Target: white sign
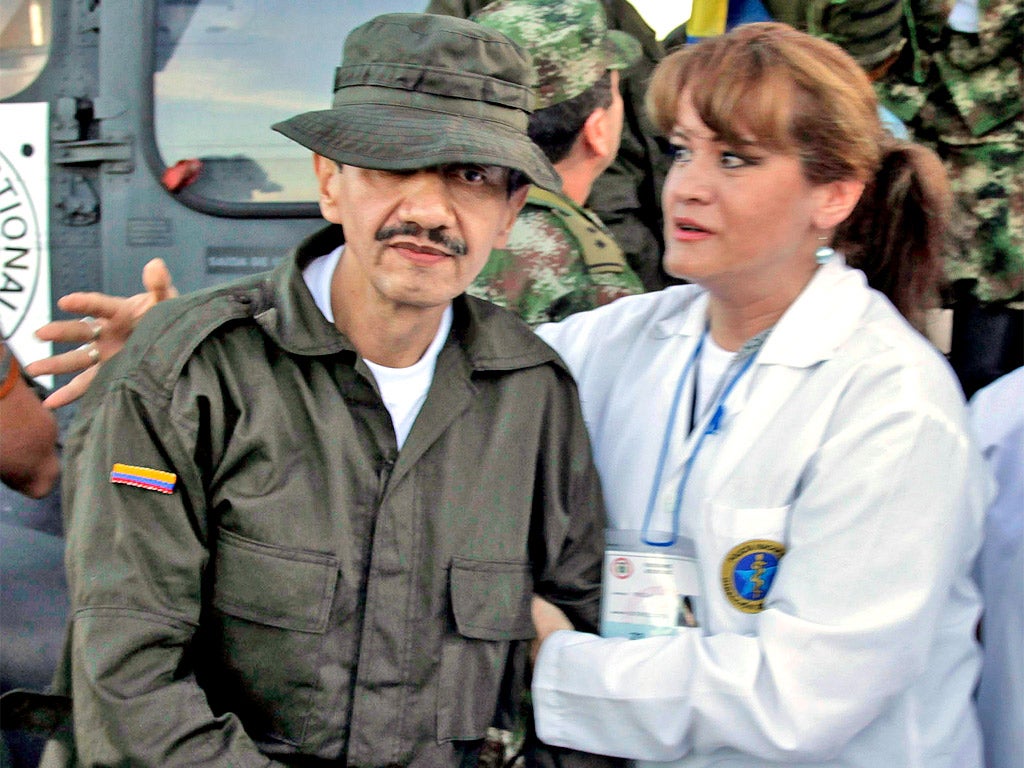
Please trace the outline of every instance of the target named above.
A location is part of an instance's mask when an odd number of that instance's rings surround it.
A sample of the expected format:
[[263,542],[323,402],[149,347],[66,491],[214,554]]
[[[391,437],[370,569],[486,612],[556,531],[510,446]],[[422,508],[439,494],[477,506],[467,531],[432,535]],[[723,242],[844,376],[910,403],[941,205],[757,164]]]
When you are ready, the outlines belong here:
[[34,338],[34,330],[51,320],[50,272],[48,218],[48,103],[0,103],[0,332],[23,363],[51,355],[51,344]]

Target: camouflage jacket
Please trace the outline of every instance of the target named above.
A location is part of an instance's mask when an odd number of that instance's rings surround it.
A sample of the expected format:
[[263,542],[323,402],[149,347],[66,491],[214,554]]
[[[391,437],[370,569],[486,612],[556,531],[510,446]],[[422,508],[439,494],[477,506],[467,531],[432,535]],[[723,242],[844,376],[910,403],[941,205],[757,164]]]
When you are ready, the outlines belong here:
[[948,104],[948,108],[935,115],[944,125],[937,126],[940,132],[956,131],[960,120],[971,138],[1008,128],[1007,124],[1021,116],[1024,106],[1021,83],[1024,75],[1024,5],[1018,0],[979,0],[979,26],[977,34],[959,33],[946,27],[936,30],[930,23],[913,37],[906,53],[877,87],[881,101],[905,122],[911,121],[922,110],[937,102]]
[[598,217],[567,198],[533,187],[510,235],[506,248],[493,251],[487,264],[467,292],[513,310],[531,326],[562,319],[576,312],[592,309],[621,297],[644,292],[643,284],[626,262],[621,249]]
[[946,165],[954,195],[955,208],[951,219],[945,270],[948,281],[971,280],[974,297],[985,303],[1003,303],[1019,308],[1024,297],[1024,98],[1021,91],[1024,78],[1024,5],[1018,0],[979,0],[978,33],[964,33],[923,24],[886,77],[875,85],[881,102],[905,122],[914,139],[936,150]]

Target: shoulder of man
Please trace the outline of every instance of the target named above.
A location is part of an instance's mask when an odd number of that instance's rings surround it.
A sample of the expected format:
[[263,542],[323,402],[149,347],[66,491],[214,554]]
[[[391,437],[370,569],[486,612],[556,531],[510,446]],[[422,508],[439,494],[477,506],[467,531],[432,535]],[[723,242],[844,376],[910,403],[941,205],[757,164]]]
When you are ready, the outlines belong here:
[[556,221],[574,242],[587,272],[612,274],[621,273],[629,269],[622,249],[608,230],[596,215],[577,205],[563,195],[559,195],[533,187],[527,200],[527,205],[535,206],[550,213],[552,221]]
[[147,312],[121,352],[101,367],[99,376],[90,389],[112,385],[115,381],[127,379],[155,394],[169,395],[181,371],[202,343],[222,327],[253,316],[253,312],[270,289],[268,272],[246,277],[230,283],[205,289],[160,303]]
[[[553,348],[540,338],[523,319],[511,310],[477,295],[466,294],[455,301],[456,323],[456,332],[465,335],[463,343],[472,364],[477,370],[506,371],[552,365],[564,374],[568,374],[568,369]],[[468,321],[459,322],[460,317],[469,317]]]
[[430,0],[424,12],[428,13],[453,16],[461,18],[468,18],[468,17],[488,4],[492,0]]
[[629,34],[640,43],[645,58],[650,62],[656,62],[663,58],[665,52],[654,31],[632,4],[627,0],[603,0],[609,29],[622,31]]

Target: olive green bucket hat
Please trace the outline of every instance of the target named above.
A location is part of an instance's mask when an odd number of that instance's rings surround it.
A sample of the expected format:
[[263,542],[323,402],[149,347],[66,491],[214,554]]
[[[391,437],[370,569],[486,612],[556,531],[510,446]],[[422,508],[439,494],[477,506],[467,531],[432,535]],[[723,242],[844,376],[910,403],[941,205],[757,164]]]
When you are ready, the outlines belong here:
[[537,95],[537,109],[543,109],[565,101],[587,90],[610,70],[625,70],[641,58],[642,52],[641,44],[628,33],[609,29],[603,4],[596,0],[496,0],[475,13],[471,18],[483,25],[502,32],[527,50],[538,76]]
[[274,125],[272,129],[323,156],[343,164],[379,170],[412,170],[452,163],[473,163],[518,169],[538,186],[553,191],[561,190],[561,180],[542,151],[527,137],[527,125],[534,103],[535,75],[526,52],[502,33],[463,19],[438,14],[382,14],[350,32],[345,42],[342,61],[335,74],[332,108],[303,113]]

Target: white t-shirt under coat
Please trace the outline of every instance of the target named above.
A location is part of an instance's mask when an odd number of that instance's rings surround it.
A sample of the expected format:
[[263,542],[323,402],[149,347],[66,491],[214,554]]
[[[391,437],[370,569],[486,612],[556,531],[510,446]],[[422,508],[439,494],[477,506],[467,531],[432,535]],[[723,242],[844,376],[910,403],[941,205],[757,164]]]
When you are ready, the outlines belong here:
[[[445,311],[434,338],[421,358],[411,366],[403,368],[391,368],[363,358],[373,374],[383,401],[390,415],[395,431],[398,448],[402,447],[427,396],[433,376],[437,358],[452,326],[452,310],[450,305]],[[333,310],[331,304],[331,280],[345,246],[340,246],[333,251],[311,262],[302,274],[317,306],[329,322],[334,323]]]

